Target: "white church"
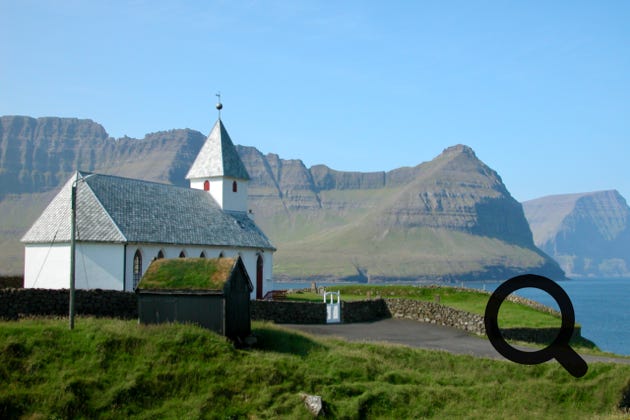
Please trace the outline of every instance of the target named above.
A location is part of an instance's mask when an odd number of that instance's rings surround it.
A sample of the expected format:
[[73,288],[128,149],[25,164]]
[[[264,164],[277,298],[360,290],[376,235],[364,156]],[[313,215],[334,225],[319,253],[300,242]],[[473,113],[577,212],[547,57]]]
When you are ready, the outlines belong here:
[[70,178],[21,240],[25,245],[24,287],[57,289],[70,288],[72,210],[72,189],[76,184],[75,229],[75,285],[81,289],[104,289],[133,291],[152,260],[163,258],[199,257],[204,258],[241,257],[254,287],[251,297],[261,299],[271,282],[274,247],[252,219],[248,210],[248,186],[249,176],[222,122],[219,117],[185,178],[190,181],[190,188],[93,173],[78,172]]

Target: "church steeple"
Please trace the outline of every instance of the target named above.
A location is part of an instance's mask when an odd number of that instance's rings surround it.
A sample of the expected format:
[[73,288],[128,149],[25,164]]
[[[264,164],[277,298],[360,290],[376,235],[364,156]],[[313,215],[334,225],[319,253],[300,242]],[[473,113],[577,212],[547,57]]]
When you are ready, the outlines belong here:
[[221,176],[242,180],[249,180],[250,178],[222,121],[218,119],[213,128],[199,152],[185,179],[205,178]]
[[[219,117],[186,176],[190,183],[191,188],[207,190],[224,210],[247,212],[247,183],[250,178],[221,119]],[[217,108],[221,105],[219,101]]]

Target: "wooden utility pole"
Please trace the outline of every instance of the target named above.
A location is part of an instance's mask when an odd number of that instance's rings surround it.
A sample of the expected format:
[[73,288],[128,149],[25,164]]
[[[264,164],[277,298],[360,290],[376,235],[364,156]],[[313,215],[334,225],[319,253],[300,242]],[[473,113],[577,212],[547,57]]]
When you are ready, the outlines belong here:
[[79,179],[79,172],[77,171],[75,180],[72,185],[71,190],[71,230],[70,234],[71,238],[70,257],[70,277],[69,300],[69,326],[70,330],[74,330],[75,306],[75,254],[76,240],[75,236],[76,226],[76,202],[77,186]]

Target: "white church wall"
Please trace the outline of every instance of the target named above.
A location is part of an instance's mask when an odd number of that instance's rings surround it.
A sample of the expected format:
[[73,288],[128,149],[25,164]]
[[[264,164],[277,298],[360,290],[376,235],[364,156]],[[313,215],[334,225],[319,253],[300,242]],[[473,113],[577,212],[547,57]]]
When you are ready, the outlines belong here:
[[[226,178],[222,186],[223,190],[222,209],[229,211],[241,211],[245,212],[248,211],[248,182],[229,178]],[[233,183],[236,182],[237,191],[233,192]]]
[[[210,178],[198,178],[190,180],[190,187],[194,189],[204,190],[204,182],[209,179],[210,187],[209,192],[222,209],[232,211],[248,211],[248,182],[231,178],[215,177]],[[237,191],[233,192],[233,182],[237,183]]]
[[[92,244],[78,243],[76,247],[75,260],[75,288],[80,289],[93,289],[97,288],[115,290],[122,290],[122,264],[123,246],[114,244]],[[25,249],[25,269],[24,288],[66,289],[70,287],[70,244],[26,244]]]
[[120,244],[80,243],[76,246],[75,271],[75,287],[78,289],[92,289],[123,290],[123,261],[124,245]]
[[70,244],[25,244],[24,288],[41,288],[58,289],[69,288],[70,282]]
[[228,258],[234,258],[241,256],[248,274],[254,287],[254,291],[251,294],[251,298],[255,300],[256,294],[256,267],[257,259],[259,252],[263,257],[263,296],[270,284],[272,276],[272,253],[246,248],[238,248],[199,246],[180,246],[166,245],[162,246],[153,244],[128,244],[126,252],[126,276],[125,290],[133,291],[133,261],[136,251],[139,249],[142,257],[142,274],[144,274],[153,260],[156,259],[160,250],[164,254],[164,258],[179,258],[181,252],[183,251],[186,257],[193,258],[198,258],[203,251],[206,258],[217,258],[221,256]]
[[194,189],[204,190],[204,184],[207,179],[209,182],[209,191],[207,191],[215,200],[221,208],[223,208],[224,184],[222,177],[215,177],[211,178],[198,178],[190,180],[190,187]]

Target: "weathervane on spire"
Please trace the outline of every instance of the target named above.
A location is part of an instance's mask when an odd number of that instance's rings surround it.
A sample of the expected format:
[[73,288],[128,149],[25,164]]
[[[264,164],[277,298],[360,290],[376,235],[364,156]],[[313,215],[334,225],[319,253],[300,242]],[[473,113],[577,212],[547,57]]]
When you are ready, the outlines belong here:
[[216,103],[216,108],[218,111],[218,115],[219,121],[221,118],[221,111],[223,107],[222,103],[221,102],[221,94],[220,92],[215,94],[217,96],[218,100],[217,105]]

